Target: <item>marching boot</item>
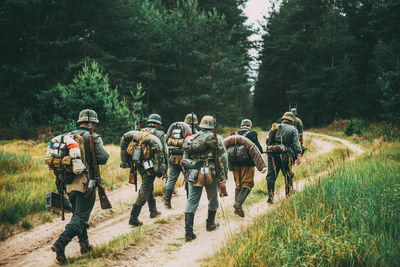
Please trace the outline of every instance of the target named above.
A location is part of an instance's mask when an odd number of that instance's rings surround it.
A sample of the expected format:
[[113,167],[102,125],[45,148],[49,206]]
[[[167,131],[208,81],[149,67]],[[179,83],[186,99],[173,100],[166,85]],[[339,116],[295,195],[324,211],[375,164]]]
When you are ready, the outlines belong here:
[[138,217],[140,213],[142,207],[138,206],[139,205],[134,204],[132,208],[130,220],[129,218],[129,224],[135,226],[139,226],[143,224],[142,222],[138,220]]
[[219,227],[219,223],[218,222],[214,222],[216,214],[216,211],[214,211],[208,210],[208,217],[206,221],[206,230],[208,231],[212,231]]
[[80,249],[81,254],[84,254],[92,250],[93,248],[90,244],[88,240],[84,241],[79,241]]
[[245,187],[241,188],[240,192],[237,198],[237,200],[233,206],[235,209],[234,213],[238,215],[243,218],[245,216],[244,212],[242,208],[242,205],[250,192],[250,189],[249,189]]
[[268,201],[268,203],[273,204],[273,202],[275,182],[271,182],[267,181],[268,197],[267,203]]
[[150,197],[148,200],[148,204],[150,213],[150,218],[155,218],[161,215],[161,212],[157,211],[156,204],[156,199],[155,201],[154,197]]
[[167,209],[171,209],[171,202],[172,192],[174,191],[170,190],[165,190],[165,198],[164,205]]
[[192,213],[185,213],[185,236],[186,242],[190,241],[196,238],[196,236],[193,232],[194,214]]
[[156,210],[152,210],[151,212],[150,210],[150,218],[155,218],[161,215],[161,212],[160,212]]
[[242,188],[235,188],[235,203],[237,200],[237,198]]
[[62,265],[63,265],[67,264],[67,260],[65,254],[65,248],[74,236],[73,231],[72,233],[71,229],[67,228],[60,236],[58,240],[55,242],[51,248],[52,251],[56,253],[56,260]]

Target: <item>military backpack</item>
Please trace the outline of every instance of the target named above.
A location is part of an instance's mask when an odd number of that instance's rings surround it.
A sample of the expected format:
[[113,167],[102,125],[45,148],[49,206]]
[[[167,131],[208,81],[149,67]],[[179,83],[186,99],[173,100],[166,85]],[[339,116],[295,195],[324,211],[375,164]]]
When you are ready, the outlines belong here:
[[[234,164],[238,164],[250,160],[251,158],[246,148],[243,144],[238,144],[236,139],[235,138],[235,143],[234,145],[227,148],[228,157],[229,161],[233,163]],[[247,137],[247,135],[252,131],[247,131],[246,133],[240,135]],[[234,135],[238,135],[237,131]]]
[[60,135],[53,138],[50,142],[46,152],[45,161],[46,166],[50,169],[56,172],[67,174],[62,176],[66,184],[70,184],[74,178],[74,174],[80,174],[88,170],[88,164],[86,158],[84,142],[83,135],[68,133],[66,134]]

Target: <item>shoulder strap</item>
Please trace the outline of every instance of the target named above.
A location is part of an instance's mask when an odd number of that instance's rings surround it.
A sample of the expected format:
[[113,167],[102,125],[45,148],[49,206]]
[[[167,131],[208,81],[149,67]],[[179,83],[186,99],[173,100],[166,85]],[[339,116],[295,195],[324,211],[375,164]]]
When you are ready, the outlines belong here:
[[282,126],[280,123],[279,127],[280,129],[280,133],[281,145],[283,145],[283,140],[282,133],[283,129],[282,131]]
[[150,129],[145,129],[141,131],[140,134],[139,141],[139,145],[141,145],[146,138],[152,133]]

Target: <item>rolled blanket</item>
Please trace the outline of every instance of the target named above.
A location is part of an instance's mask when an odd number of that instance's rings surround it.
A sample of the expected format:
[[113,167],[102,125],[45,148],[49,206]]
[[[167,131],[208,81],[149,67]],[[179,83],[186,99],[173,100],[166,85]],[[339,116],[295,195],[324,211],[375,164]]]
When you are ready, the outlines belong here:
[[226,148],[233,146],[236,144],[239,145],[243,145],[246,149],[254,163],[257,169],[260,171],[267,167],[267,165],[257,147],[251,140],[243,136],[239,135],[232,135],[230,136],[225,138],[224,140],[224,144]]

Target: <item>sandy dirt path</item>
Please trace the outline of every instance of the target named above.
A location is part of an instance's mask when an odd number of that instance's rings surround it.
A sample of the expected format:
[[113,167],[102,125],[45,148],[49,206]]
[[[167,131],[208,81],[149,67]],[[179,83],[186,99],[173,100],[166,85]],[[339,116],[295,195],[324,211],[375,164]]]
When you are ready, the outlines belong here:
[[[169,234],[160,234],[156,240],[149,244],[143,244],[139,251],[136,247],[134,253],[129,253],[121,260],[109,260],[106,264],[118,266],[153,266],[157,265],[178,266],[186,266],[215,252],[231,234],[245,228],[257,216],[276,206],[276,204],[271,206],[264,203],[260,203],[245,207],[246,217],[242,219],[233,214],[234,186],[233,178],[231,174],[227,183],[229,196],[220,201],[226,216],[222,216],[219,210],[217,218],[221,225],[219,230],[211,232],[205,231],[205,222],[207,215],[207,203],[206,194],[203,193],[199,207],[196,213],[194,231],[199,237],[192,242],[184,243],[184,221],[176,218],[182,218],[184,211],[186,199],[184,188],[179,188],[172,200],[173,210],[164,209],[161,197],[157,197],[157,207],[162,213],[161,218],[175,218],[173,226],[169,225],[160,225],[159,231]],[[0,243],[0,265],[11,266],[50,266],[55,264],[55,254],[49,249],[69,221],[70,215],[67,215],[64,222],[59,219],[36,227],[30,231],[17,234]],[[129,233],[132,229],[127,222],[129,218],[131,206],[137,195],[132,186],[125,186],[108,194],[113,206],[113,211],[101,210],[97,200],[90,221],[91,227],[87,230],[92,244],[102,244],[119,235]],[[342,143],[359,154],[363,151],[360,148],[342,139],[314,133],[306,133],[305,139],[312,136],[312,140],[318,148],[318,153],[327,153],[336,146],[327,140],[334,140]],[[66,248],[67,257],[79,255],[79,246],[75,239]],[[147,205],[142,210],[140,218],[146,225],[153,223],[154,219],[150,220]],[[255,181],[259,181],[266,176],[256,171]],[[266,133],[260,133],[260,143],[265,144]],[[301,190],[301,184],[296,184],[296,190]],[[279,192],[279,199],[283,192]]]

